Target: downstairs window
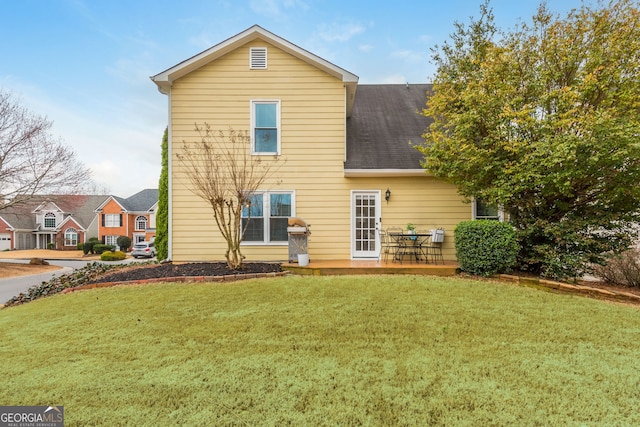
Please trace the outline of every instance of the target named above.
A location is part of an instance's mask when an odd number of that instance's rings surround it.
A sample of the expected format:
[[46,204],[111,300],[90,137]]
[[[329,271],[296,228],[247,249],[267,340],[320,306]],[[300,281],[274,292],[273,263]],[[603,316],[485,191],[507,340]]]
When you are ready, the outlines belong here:
[[251,205],[243,208],[242,215],[242,225],[244,232],[244,237],[243,242],[253,243],[274,244],[279,244],[288,242],[287,226],[289,217],[294,216],[294,197],[293,192],[264,192],[254,194],[251,198]]

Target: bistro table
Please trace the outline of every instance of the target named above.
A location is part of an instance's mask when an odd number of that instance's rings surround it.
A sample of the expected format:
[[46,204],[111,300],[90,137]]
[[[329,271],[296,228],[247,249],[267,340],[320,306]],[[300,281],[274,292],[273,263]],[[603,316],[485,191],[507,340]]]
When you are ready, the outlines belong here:
[[415,259],[417,264],[424,255],[425,262],[428,263],[428,256],[426,249],[431,238],[432,234],[429,232],[424,232],[408,233],[405,232],[401,233],[389,233],[389,237],[394,241],[395,252],[393,255],[393,262],[397,261],[402,263],[403,257],[410,256],[410,260]]

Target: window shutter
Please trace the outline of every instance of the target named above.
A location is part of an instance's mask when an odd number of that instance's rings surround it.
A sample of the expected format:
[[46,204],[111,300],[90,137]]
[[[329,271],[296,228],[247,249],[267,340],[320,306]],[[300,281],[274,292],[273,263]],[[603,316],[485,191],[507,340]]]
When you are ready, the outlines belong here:
[[119,226],[123,226],[123,216],[121,213],[119,216]]
[[267,47],[261,47],[259,48],[250,48],[250,69],[267,69]]
[[102,219],[102,227],[106,226],[105,225],[105,214],[103,214],[101,215]]
[[102,236],[102,244],[105,244],[105,236]]

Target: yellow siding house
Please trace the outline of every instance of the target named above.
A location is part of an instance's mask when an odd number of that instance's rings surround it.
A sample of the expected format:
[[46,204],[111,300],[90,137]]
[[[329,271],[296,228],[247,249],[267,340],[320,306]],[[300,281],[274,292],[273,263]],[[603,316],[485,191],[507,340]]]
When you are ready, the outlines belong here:
[[[267,131],[273,138],[252,138],[252,155],[280,156],[286,162],[256,196],[257,210],[252,214],[242,253],[250,260],[286,261],[289,255],[286,228],[281,226],[283,217],[300,217],[310,224],[309,251],[311,259],[358,259],[377,258],[380,250],[379,229],[395,226],[405,228],[408,222],[423,230],[445,228],[444,259],[454,259],[453,230],[458,222],[472,218],[472,205],[463,202],[454,187],[430,176],[420,167],[420,153],[410,145],[419,143],[429,120],[417,113],[425,104],[431,85],[359,85],[357,76],[258,26],[254,26],[152,77],[161,93],[168,95],[169,119],[169,258],[175,261],[200,261],[223,260],[226,245],[219,233],[208,204],[190,191],[188,181],[176,157],[183,141],[199,141],[194,125],[207,123],[215,130],[248,130],[252,136]],[[385,201],[388,188],[391,197]]]

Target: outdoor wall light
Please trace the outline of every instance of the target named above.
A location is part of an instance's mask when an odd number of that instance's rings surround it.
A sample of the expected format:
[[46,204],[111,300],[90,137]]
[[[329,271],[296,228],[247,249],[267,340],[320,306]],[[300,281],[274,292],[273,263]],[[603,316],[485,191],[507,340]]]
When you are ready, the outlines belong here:
[[389,188],[388,187],[385,193],[385,199],[387,203],[388,204],[391,194],[391,192]]

